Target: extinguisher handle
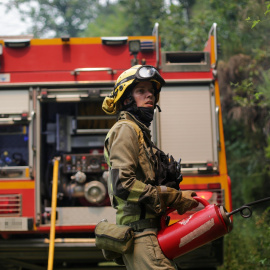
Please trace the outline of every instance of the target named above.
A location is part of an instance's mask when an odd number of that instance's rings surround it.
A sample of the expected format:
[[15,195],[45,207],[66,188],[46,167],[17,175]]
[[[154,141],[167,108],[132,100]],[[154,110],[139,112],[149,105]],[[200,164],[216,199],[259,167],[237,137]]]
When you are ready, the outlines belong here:
[[[192,197],[200,203],[204,205],[202,206],[207,206],[211,204],[206,200],[198,196],[196,196]],[[177,209],[171,208],[167,208],[165,215],[165,216],[176,210]]]
[[166,216],[172,212],[177,210],[173,208],[167,208],[165,215]]
[[[166,224],[167,218],[167,216],[172,212],[176,210],[177,209],[171,208],[167,208],[166,212],[161,218],[161,229],[163,229],[168,226]],[[192,197],[204,206],[206,207],[207,206],[211,204],[206,200],[198,196],[196,196]]]
[[176,210],[177,209],[171,208],[167,208],[167,209],[164,215],[161,216],[160,223],[160,227],[161,229],[165,229],[168,225],[169,218],[168,215],[172,212]]
[[204,205],[202,206],[206,206],[205,207],[211,204],[206,200],[198,196],[196,196],[192,197],[200,203]]

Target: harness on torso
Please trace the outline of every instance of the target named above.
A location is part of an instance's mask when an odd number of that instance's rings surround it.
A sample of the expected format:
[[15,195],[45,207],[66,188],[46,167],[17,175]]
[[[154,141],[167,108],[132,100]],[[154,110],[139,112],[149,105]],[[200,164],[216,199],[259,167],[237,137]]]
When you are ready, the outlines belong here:
[[[152,157],[155,161],[155,182],[157,186],[165,186],[173,188],[180,190],[180,183],[183,179],[181,172],[181,160],[180,158],[179,162],[175,161],[175,160],[172,155],[167,154],[167,155],[161,150],[153,144],[153,143],[145,134],[144,138],[148,142],[150,149],[150,150]],[[155,153],[153,152],[153,148],[155,148]]]
[[[181,172],[181,158],[178,163],[172,156],[168,154],[166,155],[163,151],[156,147],[143,130],[134,122],[130,120],[126,119],[122,119],[118,121],[122,123],[124,122],[129,124],[135,129],[139,139],[139,143],[141,144],[145,142],[150,149],[151,156],[154,161],[155,183],[156,187],[161,185],[177,189],[178,190],[180,189],[179,185],[183,178]],[[155,150],[154,152],[153,147]]]

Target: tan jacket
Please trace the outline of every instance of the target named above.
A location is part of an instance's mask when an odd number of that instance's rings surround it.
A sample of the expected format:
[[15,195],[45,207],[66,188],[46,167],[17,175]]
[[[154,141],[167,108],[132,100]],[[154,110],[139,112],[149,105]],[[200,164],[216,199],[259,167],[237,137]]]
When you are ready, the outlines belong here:
[[150,130],[140,122],[131,114],[127,112],[121,112],[118,120],[108,133],[105,142],[104,152],[105,158],[110,168],[108,184],[108,190],[112,206],[117,209],[116,220],[116,224],[127,224],[141,219],[150,218],[154,218],[158,216],[161,210],[157,191],[154,185],[154,161],[151,156],[150,149],[146,144],[142,132],[151,139]]

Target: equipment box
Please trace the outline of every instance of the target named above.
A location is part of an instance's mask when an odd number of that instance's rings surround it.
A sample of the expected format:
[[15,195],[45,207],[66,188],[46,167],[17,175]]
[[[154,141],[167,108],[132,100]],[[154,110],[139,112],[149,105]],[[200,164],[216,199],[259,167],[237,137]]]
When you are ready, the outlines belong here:
[[14,180],[19,179],[30,179],[29,160],[29,126],[30,122],[29,113],[29,91],[25,90],[5,90],[0,92],[0,179],[10,179]]

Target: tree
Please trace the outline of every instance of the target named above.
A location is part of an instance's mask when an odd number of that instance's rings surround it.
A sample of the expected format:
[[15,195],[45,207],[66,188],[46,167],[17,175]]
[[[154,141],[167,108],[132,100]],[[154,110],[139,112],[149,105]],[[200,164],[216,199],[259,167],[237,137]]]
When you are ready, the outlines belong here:
[[[215,13],[210,8],[209,3],[205,1],[196,2],[191,1],[187,7],[187,3],[190,1],[172,1],[167,10],[167,16],[161,20],[160,26],[162,39],[163,50],[182,50],[199,51],[203,50],[204,45],[208,37],[208,32],[215,21],[217,24]],[[188,18],[186,14],[190,14]]]
[[246,201],[250,201],[269,196],[268,191],[270,187],[270,168],[269,164],[270,154],[270,98],[269,89],[270,85],[269,76],[269,68],[270,54],[258,49],[256,51],[256,57],[242,54],[232,56],[227,63],[220,62],[218,68],[220,90],[222,97],[222,106],[228,165],[228,170],[232,179],[233,189],[233,200],[237,205],[241,205]]
[[98,11],[98,15],[93,22],[89,24],[87,29],[84,33],[84,35],[91,36],[96,36],[109,35],[113,36],[120,35],[151,35],[155,22],[160,21],[165,15],[165,6],[164,0],[151,0],[147,1],[141,0],[120,0],[111,3],[109,2],[104,5],[99,7]]
[[165,11],[164,5],[165,5],[164,0],[147,0],[149,1],[141,0],[119,0],[119,4],[123,6],[126,18],[126,25],[127,35],[151,35],[155,22],[164,17]]
[[267,1],[263,0],[242,0],[236,1],[210,0],[210,7],[218,17],[218,26],[223,30],[219,32],[219,37],[222,41],[223,55],[224,59],[228,60],[230,56],[240,53],[245,54],[252,55],[255,49],[265,49],[270,40],[269,36],[265,34],[269,31],[269,23],[266,21],[260,23],[256,29],[256,31],[251,31],[251,27],[250,22],[246,20],[249,17],[253,18],[253,21],[259,18],[258,14],[262,14],[266,11],[268,6],[266,5]]
[[85,36],[122,36],[127,35],[128,29],[127,25],[130,25],[127,22],[129,19],[123,7],[118,2],[113,3],[107,2],[106,5],[100,5],[98,8],[97,16],[93,22],[89,23],[85,31],[80,35]]
[[68,35],[75,37],[80,35],[86,28],[89,22],[93,21],[96,16],[96,12],[99,1],[97,0],[11,0],[6,5],[7,10],[16,7],[19,11],[23,20],[30,17],[33,21],[33,25],[31,29],[32,33],[37,37],[44,37]]

